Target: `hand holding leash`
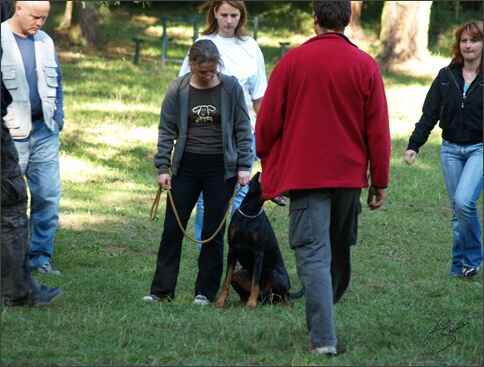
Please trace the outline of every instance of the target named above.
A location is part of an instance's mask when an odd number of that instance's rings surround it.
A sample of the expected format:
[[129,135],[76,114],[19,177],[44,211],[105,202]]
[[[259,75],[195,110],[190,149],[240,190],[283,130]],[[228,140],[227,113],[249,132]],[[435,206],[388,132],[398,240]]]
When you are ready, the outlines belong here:
[[238,171],[238,182],[240,186],[246,186],[250,181],[250,172],[248,171]]
[[171,189],[171,177],[169,174],[165,173],[166,174],[159,174],[158,177],[157,181],[161,188],[165,190]]

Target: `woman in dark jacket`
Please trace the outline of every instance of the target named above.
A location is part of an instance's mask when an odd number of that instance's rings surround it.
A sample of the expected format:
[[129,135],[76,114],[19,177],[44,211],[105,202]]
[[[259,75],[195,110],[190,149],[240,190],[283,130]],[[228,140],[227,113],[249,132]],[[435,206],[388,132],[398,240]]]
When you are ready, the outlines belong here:
[[441,162],[444,180],[453,210],[452,224],[454,237],[452,256],[451,274],[470,279],[476,278],[482,265],[483,257],[480,220],[476,203],[482,192],[483,164],[483,21],[474,21],[464,25],[457,30],[451,50],[452,61],[450,65],[440,70],[428,93],[423,106],[423,113],[410,138],[405,157],[406,164],[412,165],[420,148],[426,141],[438,121],[442,131]]
[[[244,187],[250,181],[250,170],[253,159],[251,126],[242,88],[235,77],[221,74],[219,70],[222,62],[218,49],[211,40],[199,40],[192,45],[189,52],[190,73],[176,79],[170,83],[162,105],[159,128],[158,151],[154,157],[154,163],[158,170],[158,183],[164,190],[171,190],[175,209],[167,199],[163,230],[153,279],[149,295],[142,298],[146,301],[174,300],[184,234],[178,224],[174,210],[178,213],[181,224],[185,228],[202,190],[205,202],[202,236],[205,240],[212,236],[223,221],[237,183]],[[198,262],[199,271],[195,285],[195,304],[208,305],[213,301],[219,289],[223,269],[224,225],[216,236],[202,246]]]

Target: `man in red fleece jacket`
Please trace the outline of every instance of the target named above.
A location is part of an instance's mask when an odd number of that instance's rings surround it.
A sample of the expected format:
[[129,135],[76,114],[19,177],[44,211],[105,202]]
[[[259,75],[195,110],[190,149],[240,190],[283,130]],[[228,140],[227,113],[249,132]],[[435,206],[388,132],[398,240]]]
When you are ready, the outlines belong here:
[[289,50],[273,70],[257,119],[256,128],[256,150],[262,166],[261,182],[266,200],[284,194],[290,197],[289,243],[295,252],[298,275],[305,291],[307,328],[311,342],[309,350],[336,356],[337,341],[333,320],[333,305],[344,293],[349,283],[351,269],[350,246],[356,243],[358,214],[361,210],[360,197],[362,188],[370,187],[367,202],[371,210],[378,209],[384,203],[389,176],[391,146],[387,102],[379,66],[373,58],[356,47],[343,34],[351,16],[351,1],[314,1],[313,6],[314,28],[316,35],[299,47]]

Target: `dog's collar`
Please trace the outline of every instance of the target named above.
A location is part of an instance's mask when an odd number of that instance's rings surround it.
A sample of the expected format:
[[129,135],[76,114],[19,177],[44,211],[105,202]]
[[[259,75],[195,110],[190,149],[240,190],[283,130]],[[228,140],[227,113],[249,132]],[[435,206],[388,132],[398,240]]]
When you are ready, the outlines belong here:
[[244,217],[249,218],[255,218],[259,216],[263,211],[263,206],[261,209],[259,213],[255,215],[251,216],[244,213],[240,210],[240,207],[238,208],[237,209],[241,215],[242,214]]

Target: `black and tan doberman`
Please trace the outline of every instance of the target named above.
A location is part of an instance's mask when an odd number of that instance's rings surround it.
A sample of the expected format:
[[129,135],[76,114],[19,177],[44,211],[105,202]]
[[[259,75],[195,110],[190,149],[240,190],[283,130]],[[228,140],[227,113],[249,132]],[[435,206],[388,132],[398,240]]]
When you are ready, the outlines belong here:
[[[252,309],[256,307],[257,301],[275,303],[282,302],[287,306],[293,306],[289,298],[300,298],[303,294],[302,290],[293,294],[289,292],[290,286],[290,281],[278,243],[275,233],[267,216],[263,209],[264,200],[261,185],[259,181],[260,172],[257,172],[252,178],[249,184],[249,189],[240,206],[233,216],[228,229],[228,239],[229,247],[228,251],[226,276],[220,297],[214,305],[218,308],[223,308],[231,285],[239,295],[242,302],[246,302],[246,308]],[[237,261],[241,264],[242,269],[235,272]]]

